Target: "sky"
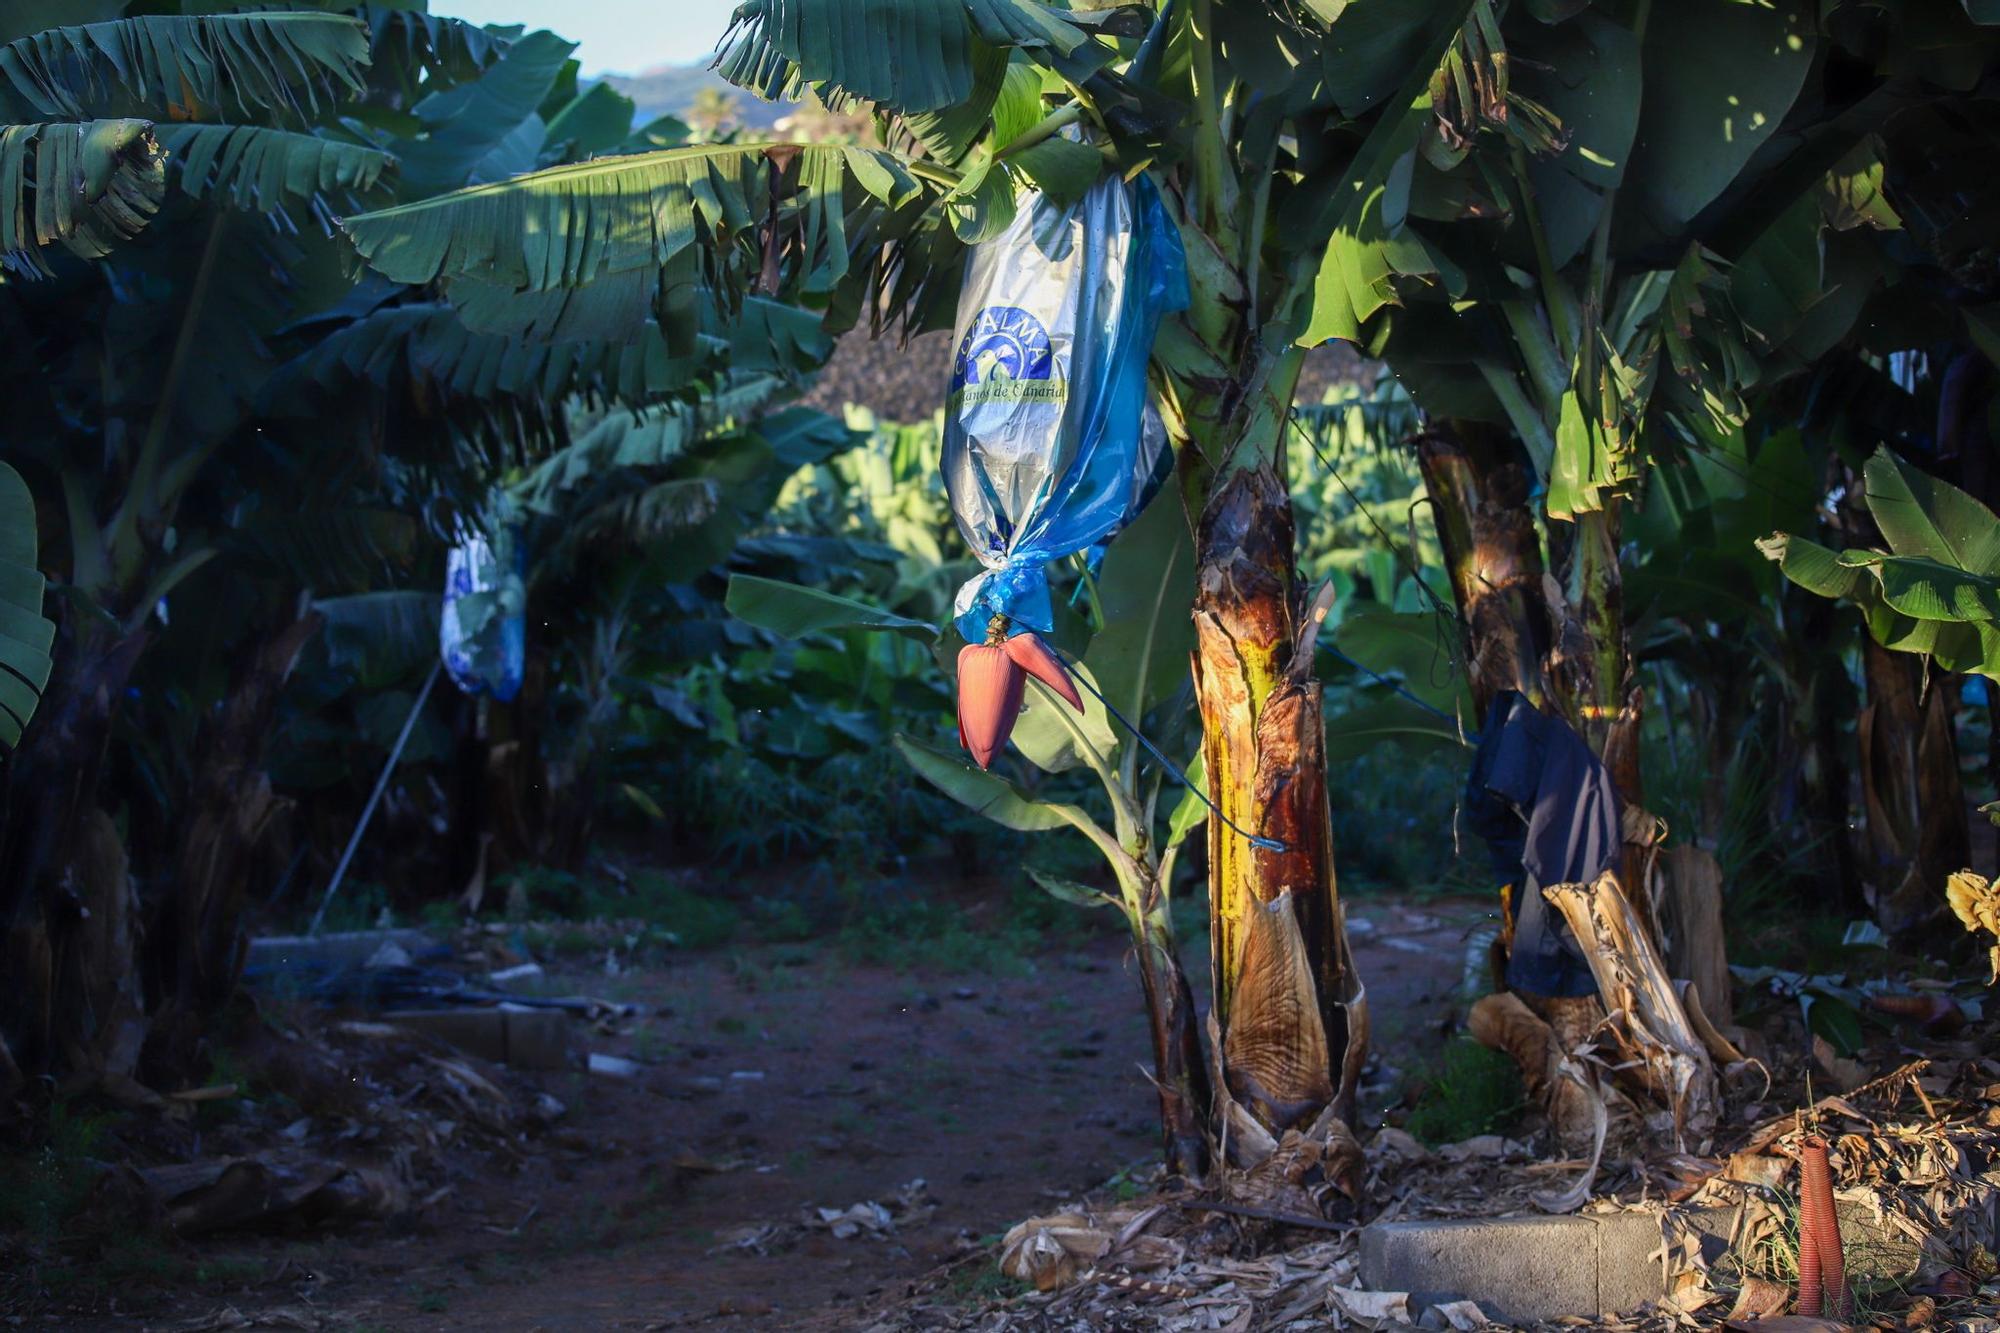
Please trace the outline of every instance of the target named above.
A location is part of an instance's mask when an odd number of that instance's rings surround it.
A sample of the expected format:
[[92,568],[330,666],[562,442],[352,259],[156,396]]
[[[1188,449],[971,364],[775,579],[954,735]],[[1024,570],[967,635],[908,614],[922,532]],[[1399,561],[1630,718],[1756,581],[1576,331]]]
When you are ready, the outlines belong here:
[[657,65],[707,61],[739,0],[430,0],[430,12],[480,23],[525,24],[531,28],[547,28],[580,44],[576,53],[584,73],[636,73]]

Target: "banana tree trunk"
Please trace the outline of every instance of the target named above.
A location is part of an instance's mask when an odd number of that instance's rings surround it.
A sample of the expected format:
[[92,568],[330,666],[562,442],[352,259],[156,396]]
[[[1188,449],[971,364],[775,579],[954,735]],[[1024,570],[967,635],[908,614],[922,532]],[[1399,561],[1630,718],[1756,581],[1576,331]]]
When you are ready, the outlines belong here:
[[150,636],[144,631],[122,634],[69,606],[60,611],[51,687],[22,746],[9,761],[0,812],[0,929],[6,932],[0,954],[0,1038],[12,1051],[11,1063],[26,1077],[50,1072],[69,1051],[92,1049],[98,1043],[93,1017],[76,988],[87,983],[77,963],[90,914],[123,915],[120,905],[92,900],[87,896],[98,884],[122,893],[122,882],[112,875],[82,882],[70,872],[84,861],[98,783],[119,701]]
[[1845,607],[1788,584],[1781,594],[1790,606],[1798,606],[1800,632],[1807,649],[1799,654],[1805,691],[1804,730],[1796,764],[1807,822],[1806,831],[1822,885],[1833,885],[1842,909],[1851,919],[1869,914],[1851,830],[1850,812],[1852,769],[1843,729],[1858,713],[1856,694],[1842,657],[1825,648],[1836,641]]
[[254,856],[267,831],[286,803],[273,793],[263,763],[284,686],[301,653],[325,620],[319,612],[309,610],[266,633],[235,671],[222,710],[205,725],[198,741],[196,778],[173,868],[173,891],[153,924],[152,955],[160,1004],[147,1045],[147,1072],[157,1081],[181,1081],[197,1073],[202,1034],[208,1018],[230,997],[240,976],[246,946],[242,930],[242,913]]
[[[1464,629],[1470,683],[1481,714],[1500,691],[1517,689],[1543,711],[1562,715],[1602,760],[1628,809],[1644,807],[1639,761],[1641,695],[1632,685],[1618,552],[1617,504],[1551,527],[1551,554],[1561,582],[1548,571],[1533,510],[1525,454],[1508,433],[1483,424],[1446,421],[1418,441],[1418,456]],[[1607,1014],[1599,997],[1515,996],[1541,1021],[1505,1027],[1491,1021],[1503,1002],[1489,1003],[1474,1034],[1517,1059],[1530,1086],[1538,1089],[1557,1138],[1574,1149],[1603,1140],[1602,1102],[1593,1077],[1547,1077],[1600,1029]],[[1660,961],[1662,905],[1652,901],[1653,886],[1674,894],[1694,884],[1693,878],[1654,875],[1655,847],[1627,841],[1620,866],[1597,885],[1541,886],[1577,925],[1576,903],[1601,899],[1629,905],[1631,920],[1619,929],[1579,933],[1594,973],[1641,981],[1653,1004],[1686,1027],[1681,1004]],[[1714,1072],[1703,1049],[1656,1042],[1647,1028],[1634,1037],[1647,1060],[1687,1062],[1688,1084],[1665,1100],[1678,1125],[1691,1124],[1698,1130],[1712,1120]],[[1721,967],[1719,930],[1713,930],[1703,962],[1710,973]],[[1665,903],[1668,920],[1689,921],[1695,903]],[[1582,1199],[1587,1177],[1565,1197],[1571,1207]]]
[[1229,438],[1194,441],[1203,459],[1217,466],[1197,530],[1196,648],[1193,666],[1209,794],[1222,817],[1208,820],[1209,896],[1214,993],[1210,1019],[1211,1057],[1217,1071],[1215,1133],[1232,1165],[1253,1170],[1274,1162],[1294,1181],[1313,1174],[1354,1197],[1362,1160],[1352,1133],[1356,1087],[1367,1039],[1366,997],[1349,952],[1337,892],[1325,766],[1321,693],[1312,671],[1312,625],[1300,626],[1293,517],[1283,478],[1283,440],[1300,358],[1287,351],[1265,358],[1230,411],[1213,419],[1233,426]]
[[1876,921],[1891,932],[1915,926],[1941,908],[1946,877],[1970,863],[1970,831],[1953,730],[1953,681],[1941,672],[1925,680],[1926,664],[1915,656],[1893,652],[1864,636],[1863,663],[1868,699],[1858,725],[1862,786]]
[[1519,447],[1508,432],[1479,422],[1445,421],[1418,439],[1417,452],[1455,601],[1465,624],[1468,676],[1478,718],[1483,719],[1495,695],[1517,689],[1540,709],[1551,706],[1551,692],[1545,669],[1554,639],[1540,538],[1529,506],[1532,479]]

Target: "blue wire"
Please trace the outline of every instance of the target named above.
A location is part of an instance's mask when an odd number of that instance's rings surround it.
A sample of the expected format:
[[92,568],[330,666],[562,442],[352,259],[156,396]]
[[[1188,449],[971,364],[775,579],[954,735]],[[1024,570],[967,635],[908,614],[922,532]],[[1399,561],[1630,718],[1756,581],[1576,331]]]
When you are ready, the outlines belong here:
[[1236,824],[1170,759],[1107,699],[1076,669],[1078,662],[1051,645],[1049,649],[1070,667],[1072,679],[1105,706],[1108,714],[1124,727],[1167,772],[1205,804],[1223,824],[1258,848],[1278,853],[1288,853],[1293,849],[1283,841],[1251,833]]

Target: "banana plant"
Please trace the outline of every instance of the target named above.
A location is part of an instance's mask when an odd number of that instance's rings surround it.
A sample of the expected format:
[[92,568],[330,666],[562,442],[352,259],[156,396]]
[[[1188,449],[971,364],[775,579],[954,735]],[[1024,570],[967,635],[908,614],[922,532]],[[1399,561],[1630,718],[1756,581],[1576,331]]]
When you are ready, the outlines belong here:
[[2000,520],[1980,501],[1881,447],[1864,466],[1861,500],[1886,548],[1833,550],[1795,533],[1777,532],[1756,543],[1788,581],[1815,595],[1859,609],[1866,632],[1860,656],[1869,699],[1856,724],[1867,855],[1862,867],[1877,922],[1892,931],[1914,928],[1938,914],[1944,882],[1970,860],[1972,842],[1952,713],[1956,694],[1948,680],[1934,684],[1904,655],[1915,655],[1947,671],[1983,674],[1989,691],[2000,678]]
[[[63,957],[75,918],[46,912],[101,804],[131,811],[133,873],[156,885],[152,947],[63,972],[117,977],[161,1001],[160,1069],[193,1078],[200,1015],[229,995],[249,860],[281,805],[268,788],[235,789],[263,768],[288,674],[321,620],[302,594],[341,595],[407,568],[424,527],[476,502],[496,475],[568,442],[570,395],[638,407],[705,394],[720,363],[808,365],[826,340],[760,301],[696,302],[691,336],[670,346],[663,334],[552,345],[478,327],[429,292],[357,274],[333,218],[674,134],[673,124],[633,127],[632,105],[602,87],[578,92],[570,44],[546,33],[488,32],[410,4],[210,13],[215,5],[93,2],[64,11],[85,22],[23,30],[60,6],[15,6],[0,17],[0,243],[14,272],[0,288],[0,321],[34,355],[10,383],[10,462],[60,518],[29,563],[56,580],[50,696],[63,701],[60,725],[46,713],[10,760],[0,832],[0,912],[21,923],[8,968],[53,979],[0,1002],[0,1038],[30,1074],[98,1049],[97,1004],[33,961],[41,948]],[[128,770],[140,775],[131,791],[106,786]],[[131,765],[108,763],[112,744],[125,744]]]
[[[1159,744],[1174,744],[1189,715],[1183,668],[1193,637],[1179,610],[1193,593],[1192,538],[1175,495],[1163,494],[1113,543],[1095,579],[1082,575],[1092,620],[1058,636],[1082,641],[1082,651],[1065,665],[1080,689],[1077,708],[1038,678],[1010,735],[1029,771],[1047,776],[1087,770],[1103,792],[1109,823],[1082,805],[1051,798],[921,736],[897,735],[894,746],[914,771],[949,797],[1006,829],[1031,833],[1068,829],[1085,837],[1104,858],[1115,889],[1102,889],[1029,870],[1036,883],[1053,897],[1081,908],[1114,907],[1124,916],[1132,937],[1154,1055],[1164,1150],[1169,1161],[1200,1161],[1210,1085],[1171,917],[1174,870],[1181,848],[1206,817],[1198,754],[1189,774],[1171,773],[1154,752]],[[726,604],[735,617],[791,639],[856,630],[900,636],[947,660],[950,655],[938,626],[813,588],[739,575],[732,579]],[[1169,812],[1160,805],[1170,777],[1188,784]]]

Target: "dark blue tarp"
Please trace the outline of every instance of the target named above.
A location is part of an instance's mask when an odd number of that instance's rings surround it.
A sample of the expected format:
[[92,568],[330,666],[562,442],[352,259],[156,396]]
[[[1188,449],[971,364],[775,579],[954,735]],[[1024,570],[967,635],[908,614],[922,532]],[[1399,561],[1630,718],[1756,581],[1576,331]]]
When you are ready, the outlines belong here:
[[1597,992],[1585,957],[1561,917],[1541,895],[1541,887],[1565,883],[1588,883],[1620,864],[1623,848],[1622,813],[1611,775],[1587,744],[1561,719],[1542,714],[1518,691],[1507,691],[1494,698],[1465,790],[1467,822],[1487,843],[1497,877],[1513,887],[1513,944],[1505,977],[1510,988],[1544,996],[1580,996]]

